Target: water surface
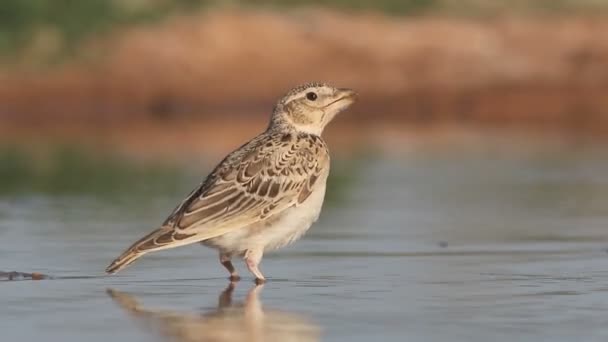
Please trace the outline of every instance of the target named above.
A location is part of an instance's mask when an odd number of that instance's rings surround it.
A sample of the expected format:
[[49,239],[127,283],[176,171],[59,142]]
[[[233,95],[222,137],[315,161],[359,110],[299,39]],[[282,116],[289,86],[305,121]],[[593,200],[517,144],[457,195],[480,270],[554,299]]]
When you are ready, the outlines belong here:
[[600,151],[542,151],[528,154],[424,151],[395,158],[370,159],[357,163],[356,177],[341,199],[333,200],[309,234],[295,245],[264,257],[262,268],[270,280],[265,286],[256,288],[242,263],[236,263],[244,278],[232,289],[214,251],[197,245],[148,255],[116,277],[101,274],[106,265],[132,241],[158,224],[180,199],[178,195],[97,200],[88,196],[6,196],[0,200],[0,271],[42,272],[54,278],[45,281],[0,281],[0,327],[5,340],[85,341],[165,341],[235,340],[284,341],[363,341],[374,340],[446,341],[605,341],[608,337],[608,250],[608,155]]

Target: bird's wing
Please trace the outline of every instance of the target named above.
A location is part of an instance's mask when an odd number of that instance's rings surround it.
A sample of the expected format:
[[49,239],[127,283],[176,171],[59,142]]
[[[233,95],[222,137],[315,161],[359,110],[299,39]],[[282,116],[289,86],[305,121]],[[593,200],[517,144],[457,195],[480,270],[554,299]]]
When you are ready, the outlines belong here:
[[295,138],[290,135],[284,135],[279,137],[263,139],[246,149],[245,153],[240,153],[226,158],[200,187],[196,190],[175,210],[166,223],[173,226],[172,240],[195,239],[200,241],[212,238],[265,219],[302,202],[310,195],[317,180],[329,168],[329,155],[325,144],[319,137]]

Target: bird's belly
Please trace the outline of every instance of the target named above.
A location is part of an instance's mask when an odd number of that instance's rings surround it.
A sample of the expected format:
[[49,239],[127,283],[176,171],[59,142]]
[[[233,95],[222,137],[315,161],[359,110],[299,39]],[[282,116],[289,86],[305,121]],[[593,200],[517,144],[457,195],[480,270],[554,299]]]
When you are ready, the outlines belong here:
[[325,185],[323,184],[312,193],[307,200],[298,206],[291,207],[280,214],[258,223],[227,233],[223,235],[203,242],[203,244],[208,245],[235,254],[242,254],[251,249],[262,249],[265,251],[276,249],[287,245],[299,239],[310,227],[318,218],[321,210],[325,193]]
[[298,240],[311,226],[318,218],[321,210],[325,191],[323,186],[323,189],[319,189],[314,193],[303,203],[299,206],[288,209],[273,222],[269,222],[266,226],[257,233],[252,236],[256,243],[263,245],[265,251],[280,248]]

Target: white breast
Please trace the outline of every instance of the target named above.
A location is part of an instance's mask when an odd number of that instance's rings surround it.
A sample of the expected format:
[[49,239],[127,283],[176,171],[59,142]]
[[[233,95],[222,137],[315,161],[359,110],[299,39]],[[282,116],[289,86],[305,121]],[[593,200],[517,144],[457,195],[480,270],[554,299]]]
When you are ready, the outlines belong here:
[[264,230],[260,231],[254,239],[264,246],[264,251],[280,248],[298,240],[311,226],[319,217],[324,199],[326,185],[322,184],[316,189],[312,193],[307,200],[300,205],[288,209],[275,221],[270,223]]

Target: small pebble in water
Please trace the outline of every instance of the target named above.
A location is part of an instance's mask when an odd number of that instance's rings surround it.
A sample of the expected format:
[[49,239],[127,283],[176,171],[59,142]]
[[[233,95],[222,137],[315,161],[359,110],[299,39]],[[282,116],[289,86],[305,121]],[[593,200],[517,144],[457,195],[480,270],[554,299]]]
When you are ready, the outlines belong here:
[[444,248],[448,247],[448,242],[445,241],[441,241],[438,243],[439,247]]
[[49,277],[43,274],[34,272],[35,273],[26,273],[13,271],[9,272],[6,272],[0,271],[0,281],[2,280],[6,281],[27,280],[39,280],[46,279]]

